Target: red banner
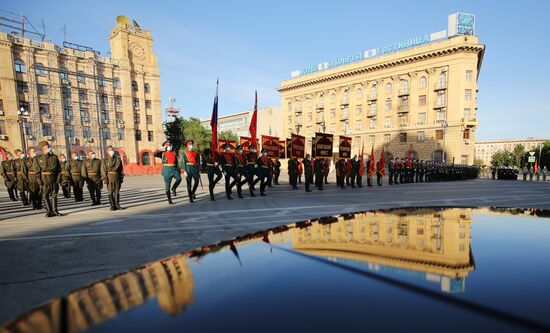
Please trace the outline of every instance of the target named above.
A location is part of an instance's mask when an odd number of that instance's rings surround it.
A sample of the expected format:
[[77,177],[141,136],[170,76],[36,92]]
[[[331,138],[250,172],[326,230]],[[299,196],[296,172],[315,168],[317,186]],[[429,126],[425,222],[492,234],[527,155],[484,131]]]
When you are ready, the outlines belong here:
[[340,135],[339,138],[339,158],[351,158],[352,142],[352,138],[350,137]]
[[279,138],[277,137],[267,136],[263,135],[261,136],[262,142],[262,150],[265,149],[267,150],[267,156],[271,158],[278,158],[279,156]]
[[248,137],[241,136],[240,139],[240,145],[242,145],[243,149],[243,151],[248,152],[251,144],[252,144],[252,138]]
[[306,143],[304,138],[306,137],[295,134],[291,134],[291,157],[296,158],[304,158],[305,156],[305,147]]
[[279,159],[284,159],[286,156],[286,146],[285,141],[279,141]]
[[315,133],[315,138],[314,149],[316,158],[331,158],[333,149],[333,135],[325,133]]
[[219,147],[218,145],[220,153],[221,152],[225,151],[225,146],[228,142],[230,144],[231,148],[231,152],[235,152],[236,146],[236,141],[234,140],[224,140],[220,139],[219,141],[218,139]]

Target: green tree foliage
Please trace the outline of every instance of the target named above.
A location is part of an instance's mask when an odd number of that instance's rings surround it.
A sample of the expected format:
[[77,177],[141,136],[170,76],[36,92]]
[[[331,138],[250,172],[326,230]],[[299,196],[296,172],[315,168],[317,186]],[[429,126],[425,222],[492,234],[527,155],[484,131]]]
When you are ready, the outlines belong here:
[[234,140],[238,142],[239,141],[239,137],[234,133],[230,131],[223,131],[219,132],[219,138],[223,140]]
[[[535,152],[534,156],[535,156],[538,162],[539,159],[539,155],[540,157],[539,165],[542,167],[545,166],[550,169],[550,140],[548,140],[543,143],[542,153],[540,148],[539,147],[535,148],[537,149],[529,150]],[[527,162],[528,160],[529,155],[530,157],[529,151],[526,151],[524,155],[524,162],[527,166],[532,165]]]
[[211,142],[211,131],[205,128],[200,122],[198,118],[191,117],[190,119],[180,119],[181,125],[183,129],[185,140],[190,139],[194,141],[195,150],[199,151],[210,146]]
[[181,120],[183,118],[176,118],[173,122],[164,122],[165,128],[164,133],[167,139],[171,141],[174,149],[174,151],[178,151],[184,144],[185,137],[183,131]]
[[514,147],[513,151],[515,164],[517,167],[521,167],[522,161],[522,157],[524,156],[525,152],[525,147],[521,144],[519,144]]
[[511,152],[507,150],[499,150],[493,154],[491,161],[492,166],[509,166],[514,165],[515,159],[514,154]]

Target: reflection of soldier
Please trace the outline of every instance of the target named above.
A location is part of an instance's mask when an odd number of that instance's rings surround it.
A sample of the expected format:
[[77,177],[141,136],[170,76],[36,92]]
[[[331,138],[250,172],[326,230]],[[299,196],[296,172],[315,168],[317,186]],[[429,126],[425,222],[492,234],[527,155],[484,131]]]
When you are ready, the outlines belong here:
[[288,162],[289,182],[293,189],[297,189],[298,173],[298,166],[299,162],[298,162],[297,158],[290,158]]
[[[206,165],[207,176],[209,181],[209,192],[211,201],[215,201],[213,191],[216,185],[222,177],[222,172],[221,174],[220,168],[217,162],[217,152],[212,153],[210,149],[206,148],[203,152],[203,160]],[[213,178],[215,174],[216,178]],[[253,193],[250,194],[253,196]]]
[[344,159],[340,159],[335,163],[337,182],[337,186],[340,186],[342,190],[343,189],[345,188],[345,176],[346,170],[345,172],[346,166],[346,160]]
[[101,181],[101,160],[96,158],[96,155],[94,151],[88,148],[87,152],[88,158],[82,165],[81,175],[86,182],[87,186],[92,202],[93,206],[101,204],[101,191],[103,184]]
[[9,151],[6,155],[7,159],[0,164],[0,174],[4,179],[4,183],[7,189],[9,197],[11,201],[17,201],[17,198],[15,197],[16,179],[16,175],[13,164],[13,156]]
[[116,155],[116,153],[110,144],[107,148],[107,157],[104,158],[101,164],[101,175],[102,179],[107,187],[111,211],[124,209],[120,205],[120,188],[123,181],[123,168],[121,159]]
[[81,171],[83,163],[79,156],[76,152],[72,152],[72,160],[67,162],[66,169],[69,174],[70,178],[70,182],[73,187],[73,191],[75,199],[75,202],[79,202],[84,200],[83,197],[83,179],[81,175]]
[[[154,150],[156,151],[152,154],[156,157],[162,159],[162,165],[163,165],[161,173],[163,177],[165,185],[165,190],[167,198],[169,204],[173,204],[172,199],[172,194],[175,198],[176,194],[176,191],[181,182],[180,168],[177,153],[173,151],[173,147],[171,141],[167,140],[163,142],[163,143],[161,148]],[[172,179],[176,180],[172,186],[171,185]]]
[[323,159],[319,158],[316,158],[314,162],[315,183],[318,190],[323,190]]
[[311,159],[309,154],[307,154],[303,161],[305,176],[305,191],[307,192],[311,192],[310,185],[312,184],[313,180],[313,171]]
[[[193,203],[196,198],[196,192],[198,185],[200,181],[200,156],[195,152],[193,146],[195,142],[191,139],[186,141],[187,148],[184,152],[182,158],[182,166],[185,170],[187,186],[187,190],[190,202]],[[239,193],[240,191],[240,185],[238,185]],[[242,197],[242,195],[239,196]]]
[[42,188],[42,198],[46,204],[47,210],[46,217],[59,216],[63,216],[58,210],[58,203],[57,194],[59,190],[58,179],[61,167],[57,156],[53,154],[51,147],[47,141],[43,141],[39,143],[42,151],[42,154],[34,159],[33,167],[37,166],[41,176],[39,181]]

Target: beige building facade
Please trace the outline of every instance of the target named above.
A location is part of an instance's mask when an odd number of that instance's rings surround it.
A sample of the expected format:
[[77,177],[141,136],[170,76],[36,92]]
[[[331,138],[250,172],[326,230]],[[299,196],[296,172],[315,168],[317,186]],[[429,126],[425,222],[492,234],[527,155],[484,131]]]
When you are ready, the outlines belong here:
[[505,140],[485,141],[475,142],[475,158],[481,161],[483,165],[491,165],[492,157],[496,152],[501,151],[508,151],[512,152],[517,145],[522,145],[526,151],[533,151],[546,141],[549,141],[550,139],[544,139],[529,138],[522,140],[513,140],[511,139]]
[[160,91],[160,75],[156,56],[153,52],[153,39],[150,32],[133,24],[125,17],[119,17],[110,35],[111,57],[104,57],[90,48],[72,44],[57,45],[0,32],[0,151],[4,157],[6,151],[35,146],[42,140],[50,141],[55,153],[69,154],[74,151],[82,153],[91,147],[101,156],[107,145],[113,145],[120,153],[130,173],[140,168],[147,168],[154,164],[152,151],[164,137],[162,122]]
[[353,153],[358,153],[362,144],[369,153],[372,145],[377,156],[383,147],[387,157],[405,157],[410,149],[413,157],[468,164],[473,164],[474,158],[475,133],[477,126],[477,80],[481,67],[485,46],[480,44],[472,29],[467,31],[452,31],[454,26],[449,16],[449,30],[422,36],[384,47],[367,51],[293,72],[290,79],[281,82],[279,89],[283,114],[283,131],[288,138],[293,133],[306,136],[311,151],[311,138],[318,132],[352,136]]
[[[261,135],[266,135],[284,138],[284,133],[282,129],[282,113],[281,108],[272,106],[270,107],[258,109],[257,118],[257,134],[259,139]],[[247,111],[235,113],[218,117],[218,132],[225,131],[230,131],[239,136],[249,137],[250,135],[249,128],[253,113],[253,109]],[[201,120],[201,124],[210,130],[210,119]]]

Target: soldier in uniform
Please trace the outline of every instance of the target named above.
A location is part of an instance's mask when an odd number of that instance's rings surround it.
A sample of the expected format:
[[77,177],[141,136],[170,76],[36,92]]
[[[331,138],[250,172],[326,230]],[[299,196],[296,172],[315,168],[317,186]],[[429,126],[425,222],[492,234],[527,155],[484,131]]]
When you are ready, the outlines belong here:
[[[182,165],[184,168],[184,173],[186,176],[187,186],[187,190],[190,202],[193,203],[196,198],[196,192],[198,185],[200,181],[200,155],[194,151],[194,142],[191,138],[185,142],[187,148],[184,152],[182,159]],[[239,184],[237,188],[240,188]]]
[[363,187],[362,183],[362,179],[364,174],[365,168],[364,161],[364,157],[363,157],[358,161],[357,166],[357,170],[356,177],[357,187],[361,188]]
[[81,175],[85,181],[92,201],[92,206],[101,205],[101,191],[103,187],[103,184],[101,180],[101,160],[97,158],[95,152],[91,149],[87,149],[87,155],[88,157],[84,163],[82,164]]
[[261,196],[265,196],[265,188],[271,179],[271,174],[270,169],[272,162],[272,161],[267,155],[267,151],[265,148],[261,150],[262,155],[258,161],[258,167],[260,171],[261,177],[260,188],[260,192]]
[[318,190],[323,190],[323,159],[321,158],[316,158],[314,162],[315,183]]
[[356,180],[357,173],[358,169],[358,164],[357,155],[353,155],[355,156],[350,160],[350,180],[351,186],[352,188],[356,188],[355,184]]
[[16,177],[16,184],[23,206],[28,206],[29,202],[26,193],[28,189],[27,184],[26,175],[23,171],[23,166],[24,162],[27,157],[26,153],[19,149],[15,149],[15,158],[13,161],[13,166]]
[[382,160],[380,159],[377,163],[376,167],[377,185],[379,186],[383,186],[382,181],[383,176],[384,178],[385,172],[385,166]]
[[288,160],[288,163],[289,181],[292,188],[293,189],[297,189],[298,175],[298,167],[299,163],[297,159],[298,158],[293,157]]
[[395,161],[392,157],[389,162],[389,175],[388,182],[389,180],[389,185],[393,185],[394,184],[395,166]]
[[84,183],[83,179],[81,175],[83,163],[79,155],[75,152],[71,154],[72,159],[66,163],[66,172],[68,172],[70,178],[70,182],[73,187],[73,191],[75,199],[75,202],[80,202],[84,200],[83,195],[83,187]]
[[35,148],[29,148],[29,158],[24,159],[23,168],[23,174],[26,175],[26,180],[29,192],[29,199],[32,204],[34,210],[38,210],[42,209],[42,203],[40,179],[40,168],[38,164],[34,163],[34,161],[37,157],[37,154]]
[[68,163],[65,155],[64,154],[60,154],[59,156],[61,168],[61,171],[59,179],[59,183],[62,190],[63,196],[65,198],[69,198],[71,197],[70,192],[70,177],[69,173],[66,169],[67,167],[67,163]]
[[[163,167],[162,168],[161,174],[163,177],[165,185],[165,191],[167,198],[168,204],[173,205],[172,194],[175,198],[177,193],[176,191],[182,180],[181,176],[181,172],[179,163],[177,153],[173,151],[173,147],[170,140],[163,141],[163,143],[161,148],[155,150],[153,154],[156,158],[161,158]],[[172,186],[172,179],[174,180],[174,184]]]
[[328,181],[328,177],[330,170],[330,159],[324,159],[324,166],[323,170],[324,180],[324,184],[329,184]]
[[367,164],[367,185],[368,187],[372,187],[373,186],[372,181],[372,177],[374,175],[369,172],[369,169],[370,171],[374,164],[374,156],[372,155],[368,157]]
[[345,177],[346,185],[348,186],[352,185],[350,184],[351,172],[351,159],[347,159],[349,160],[346,160],[345,169]]
[[47,210],[46,217],[59,216],[63,216],[58,210],[58,203],[57,194],[59,190],[58,179],[61,170],[61,166],[58,158],[52,151],[51,147],[47,141],[43,141],[39,143],[42,154],[34,158],[33,165],[33,169],[37,169],[40,174],[39,183],[42,187],[42,198],[46,205]]
[[335,163],[337,182],[337,186],[340,186],[342,190],[343,189],[345,188],[345,176],[346,170],[345,172],[346,164],[346,160],[344,159],[340,159]]
[[221,154],[220,160],[221,166],[222,164],[222,169],[225,174],[225,187],[226,195],[228,200],[232,200],[231,193],[232,195],[232,189],[237,183],[237,173],[235,157],[233,153],[231,153],[231,148],[230,144],[225,144],[225,152]]
[[209,181],[209,192],[211,201],[215,201],[215,199],[213,191],[216,185],[222,177],[222,173],[218,164],[217,159],[217,152],[213,152],[208,148],[203,151],[203,161],[206,165],[207,176]]
[[120,205],[120,188],[123,181],[124,174],[123,173],[123,167],[121,159],[116,154],[114,148],[110,145],[108,145],[107,150],[107,156],[103,160],[101,164],[101,177],[107,187],[111,211],[124,209]]
[[[256,148],[254,144],[249,145],[249,152],[246,154],[247,168],[246,167],[248,177],[249,187],[251,190],[251,196],[254,197],[255,185],[259,182],[261,178],[260,171],[257,165],[258,156]],[[253,177],[256,176],[256,179]]]
[[4,180],[4,183],[7,189],[8,194],[11,201],[18,201],[15,195],[16,183],[17,183],[16,176],[16,172],[14,168],[13,159],[13,154],[9,152],[6,155],[6,160],[1,163],[0,168],[0,173]]
[[532,181],[533,179],[534,172],[534,168],[531,166],[529,169],[529,181]]
[[306,154],[306,156],[303,160],[302,162],[304,167],[305,185],[305,191],[307,192],[311,192],[311,191],[310,187],[313,182],[313,171],[312,162],[309,154]]
[[281,162],[277,158],[274,162],[274,177],[273,182],[275,185],[279,185],[279,182],[278,182],[281,170],[280,171],[281,166]]
[[524,181],[526,181],[527,180],[528,170],[527,166],[524,166],[522,170],[523,180]]
[[[249,181],[246,156],[245,156],[242,145],[238,145],[236,148],[237,154],[236,153],[237,171],[237,180],[238,184],[237,188],[238,198],[244,198],[242,194],[242,186]],[[253,194],[252,188],[249,182],[249,191]],[[244,176],[244,181],[243,179]]]

